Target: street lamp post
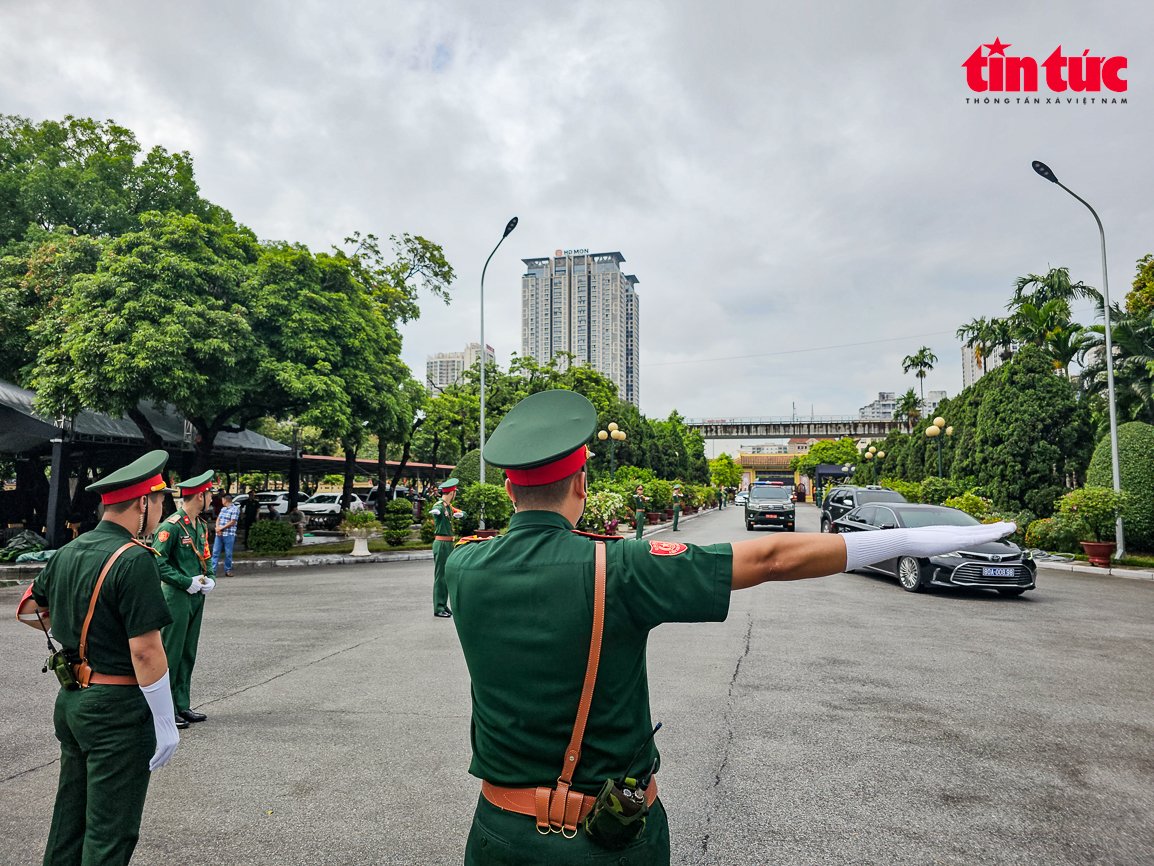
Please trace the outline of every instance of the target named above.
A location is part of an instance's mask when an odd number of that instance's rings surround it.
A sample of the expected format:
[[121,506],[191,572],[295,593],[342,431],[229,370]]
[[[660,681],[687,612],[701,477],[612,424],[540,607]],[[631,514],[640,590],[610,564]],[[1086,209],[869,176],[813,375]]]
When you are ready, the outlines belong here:
[[885,450],[879,450],[876,454],[874,463],[876,472],[875,477],[875,483],[880,483],[881,464],[885,457]]
[[[1107,378],[1113,488],[1116,493],[1121,493],[1119,449],[1118,442],[1112,344],[1111,308],[1109,294],[1105,235],[1103,225],[1097,213],[1090,204],[1059,181],[1053,171],[1041,161],[1033,160],[1032,167],[1037,174],[1060,187],[1090,210],[1100,231],[1105,327],[1105,347]],[[1122,519],[1120,514],[1116,519],[1116,558],[1121,559],[1125,554],[1124,532]]]
[[[484,458],[485,430],[485,395],[486,391],[485,374],[487,359],[484,332],[484,282],[488,264],[503,241],[516,227],[518,223],[518,217],[513,217],[506,225],[502,237],[487,258],[482,271],[480,286],[480,423],[480,443],[479,447],[480,463],[480,482],[485,484],[485,462]],[[485,529],[483,510],[479,520],[479,528]]]
[[951,426],[947,427],[945,419],[940,416],[933,418],[933,424],[926,428],[925,435],[936,442],[937,448],[937,458],[938,470],[937,474],[939,478],[943,476],[942,451],[941,433],[951,438],[955,429]]
[[610,460],[610,472],[611,476],[615,475],[615,443],[619,441],[624,441],[627,437],[625,432],[619,429],[618,423],[610,422],[605,429],[599,431],[597,436],[600,441],[604,441],[609,440],[608,445]]
[[863,456],[870,469],[870,478],[872,482],[875,478],[875,466],[874,461],[878,450],[875,445],[870,445],[868,449],[865,451]]

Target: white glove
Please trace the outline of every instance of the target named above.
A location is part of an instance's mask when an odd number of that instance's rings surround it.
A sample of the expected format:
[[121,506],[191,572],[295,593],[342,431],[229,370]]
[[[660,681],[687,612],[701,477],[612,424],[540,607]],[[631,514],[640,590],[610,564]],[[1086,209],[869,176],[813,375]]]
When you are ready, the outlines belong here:
[[216,583],[214,579],[210,577],[204,577],[205,582],[201,589],[201,592],[206,595],[212,591],[215,587]]
[[456,519],[462,519],[466,514],[462,511],[455,511],[452,516]]
[[194,595],[202,591],[204,585],[199,577],[194,577],[189,587],[187,587],[185,591],[190,595]]
[[1014,532],[1017,527],[1012,521],[972,526],[940,526],[842,533],[847,555],[846,571],[901,556],[926,557],[962,550],[966,547],[998,540]]
[[149,764],[149,770],[153,771],[162,767],[170,760],[179,744],[179,735],[175,723],[174,709],[170,685],[169,673],[167,670],[162,677],[151,685],[140,687],[149,705],[153,718],[156,741],[156,750]]

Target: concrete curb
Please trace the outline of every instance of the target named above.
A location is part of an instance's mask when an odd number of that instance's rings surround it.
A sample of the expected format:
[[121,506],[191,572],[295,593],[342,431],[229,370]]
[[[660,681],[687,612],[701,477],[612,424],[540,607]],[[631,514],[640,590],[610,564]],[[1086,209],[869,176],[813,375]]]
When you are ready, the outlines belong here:
[[1144,580],[1154,580],[1154,571],[1119,567],[1098,567],[1079,562],[1062,563],[1058,562],[1038,561],[1038,570],[1044,570],[1070,573],[1075,572],[1091,574],[1101,576],[1108,576]]
[[[329,554],[305,555],[283,559],[259,559],[234,561],[234,577],[247,576],[251,572],[266,572],[273,568],[327,567],[341,565],[386,564],[392,562],[432,560],[432,550],[375,553],[368,556],[354,557],[348,554]],[[23,586],[31,582],[43,567],[44,563],[29,563],[0,566],[0,587]],[[643,536],[672,530],[672,521],[665,521],[659,524],[648,525],[643,532]],[[717,510],[711,509],[705,512],[681,516],[680,521],[684,523]],[[630,532],[622,538],[632,538],[634,533]]]

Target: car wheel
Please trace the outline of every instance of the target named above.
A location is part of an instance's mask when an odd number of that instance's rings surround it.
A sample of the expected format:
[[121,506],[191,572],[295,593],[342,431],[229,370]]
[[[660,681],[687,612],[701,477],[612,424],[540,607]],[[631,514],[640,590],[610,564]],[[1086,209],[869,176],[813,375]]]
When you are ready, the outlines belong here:
[[923,590],[923,582],[920,565],[914,557],[905,556],[900,558],[898,565],[898,577],[902,588],[909,592],[915,593]]
[[753,523],[749,521],[746,521],[746,530],[749,531],[753,531],[754,527]]
[[1021,595],[1028,590],[1025,588],[998,588],[997,590],[998,594],[1004,597],[1016,597]]

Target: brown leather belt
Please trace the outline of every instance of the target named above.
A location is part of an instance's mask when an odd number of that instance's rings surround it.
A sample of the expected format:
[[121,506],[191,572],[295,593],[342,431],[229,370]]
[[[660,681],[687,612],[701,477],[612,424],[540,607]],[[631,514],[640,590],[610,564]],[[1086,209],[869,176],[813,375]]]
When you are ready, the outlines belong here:
[[455,539],[455,537],[451,535],[435,535],[434,541],[446,541],[453,542]]
[[[504,810],[537,818],[539,827],[549,827],[548,811],[550,794],[554,793],[552,788],[513,788],[497,786],[487,781],[482,781],[481,791],[486,800]],[[569,791],[566,805],[566,817],[571,817],[571,812],[576,810],[577,818],[572,824],[582,822],[591,810],[596,797]],[[657,782],[654,777],[644,792],[647,805],[651,808],[658,797]],[[544,815],[537,814],[539,804],[546,810]]]
[[[129,675],[110,675],[97,672],[92,672],[89,677],[88,684],[93,685],[99,684],[104,685],[138,685],[138,681],[135,676]],[[74,673],[77,666],[73,665]]]

